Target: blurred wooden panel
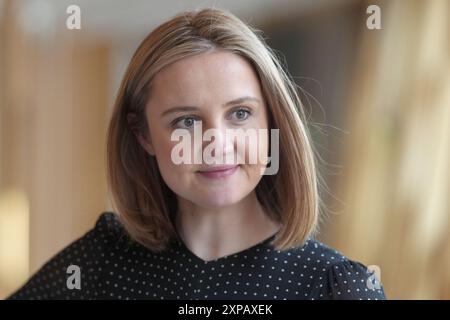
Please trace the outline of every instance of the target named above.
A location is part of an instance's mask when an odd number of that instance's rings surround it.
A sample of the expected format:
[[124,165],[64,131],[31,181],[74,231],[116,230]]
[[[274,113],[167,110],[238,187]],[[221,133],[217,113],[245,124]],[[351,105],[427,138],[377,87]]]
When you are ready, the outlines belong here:
[[4,67],[1,71],[5,84],[2,94],[4,103],[1,107],[1,186],[0,192],[14,187],[25,191],[30,204],[30,273],[36,271],[41,265],[58,251],[92,227],[97,217],[107,205],[107,191],[105,171],[105,138],[107,125],[110,81],[109,70],[109,60],[110,50],[108,44],[101,41],[85,41],[82,33],[56,26],[51,34],[37,36],[23,31],[17,20],[19,8],[12,6],[20,2],[7,1],[8,19],[4,21],[2,54]]
[[450,184],[450,2],[443,0],[409,2],[406,7],[402,1],[383,2],[383,29],[378,31],[366,30],[362,33],[361,49],[349,95],[349,114],[347,127],[351,129],[343,151],[345,159],[345,166],[337,187],[344,204],[341,208],[342,214],[333,217],[333,223],[329,230],[331,243],[351,257],[381,267],[381,276],[388,298],[405,299],[450,299],[450,244],[449,240],[450,218],[450,204],[448,200]]

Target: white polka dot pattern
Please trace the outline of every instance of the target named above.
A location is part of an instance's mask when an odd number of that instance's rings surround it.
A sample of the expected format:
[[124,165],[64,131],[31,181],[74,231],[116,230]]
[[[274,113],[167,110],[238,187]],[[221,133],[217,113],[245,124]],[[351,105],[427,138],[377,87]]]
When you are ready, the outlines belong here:
[[[260,299],[264,300],[317,299],[385,299],[383,288],[375,289],[367,284],[370,275],[363,264],[350,260],[338,252],[313,239],[308,240],[303,246],[284,251],[275,250],[269,244],[275,235],[243,251],[211,261],[204,261],[191,252],[182,241],[177,240],[163,253],[155,253],[130,240],[114,213],[106,212],[101,215],[94,228],[60,252],[42,267],[25,285],[12,295],[10,299],[193,299]],[[68,276],[66,270],[69,265],[78,265],[81,270],[81,289],[68,289],[66,283]]]

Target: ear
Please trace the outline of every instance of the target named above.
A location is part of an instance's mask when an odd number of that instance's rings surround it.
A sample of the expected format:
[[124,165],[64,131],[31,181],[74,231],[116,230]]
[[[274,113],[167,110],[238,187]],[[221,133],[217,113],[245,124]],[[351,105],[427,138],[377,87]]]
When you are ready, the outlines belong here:
[[127,116],[127,120],[130,127],[134,135],[138,141],[141,146],[151,155],[154,156],[155,154],[153,145],[150,137],[149,134],[145,135],[139,129],[136,124],[136,115],[130,112]]
[[134,132],[135,135],[139,143],[151,156],[155,156],[155,154],[152,142],[151,143],[151,139],[148,139],[145,137],[139,132]]

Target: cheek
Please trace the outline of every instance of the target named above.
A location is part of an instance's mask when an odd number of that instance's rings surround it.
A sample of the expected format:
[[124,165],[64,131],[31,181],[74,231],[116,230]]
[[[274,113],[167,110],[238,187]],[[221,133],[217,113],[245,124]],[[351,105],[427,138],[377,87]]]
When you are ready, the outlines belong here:
[[[245,148],[236,147],[238,153],[240,153],[240,157],[238,157],[242,159],[245,155],[245,164],[255,167],[261,166],[265,164],[267,160],[269,149],[269,129],[262,128],[254,131],[256,132],[255,136],[250,138],[246,141]],[[244,153],[244,155],[241,154]]]
[[173,145],[171,141],[166,142],[160,142],[155,148],[156,158],[158,165],[159,171],[163,179],[166,184],[173,192],[179,196],[185,196],[189,188],[191,181],[192,170],[190,165],[182,164],[175,164],[171,159],[171,154]]
[[170,174],[179,169],[175,165],[171,160],[171,154],[172,148],[175,143],[170,140],[170,133],[168,133],[162,128],[158,127],[158,124],[151,124],[150,136],[155,155],[161,175],[163,176],[164,180],[166,180],[166,177],[170,179]]
[[188,172],[191,168],[191,166],[187,164],[175,164],[172,158],[172,152],[173,148],[177,145],[177,141],[171,141],[170,138],[164,137],[154,144],[156,158],[157,158],[158,165],[162,175],[168,177],[174,177],[178,176],[184,172]]
[[161,176],[171,190],[178,194],[182,191],[185,186],[190,184],[191,177],[194,170],[193,165],[185,164],[175,164],[172,158],[172,150],[179,142],[170,140],[170,132],[158,132],[152,135],[152,139],[156,158]]
[[241,166],[246,177],[248,182],[252,185],[257,184],[262,177],[266,164],[269,150],[268,143],[268,133],[267,129],[263,128],[257,131],[257,135],[251,139],[246,143],[244,151],[245,153],[245,162]]
[[257,133],[256,138],[252,140],[253,147],[247,148],[246,153],[246,157],[252,156],[257,158],[257,163],[253,162],[250,164],[258,165],[260,166],[265,163],[269,150],[269,140],[270,130],[268,127],[267,114],[267,110],[264,106],[264,110],[259,113],[255,120],[252,124],[252,128],[256,129]]
[[171,154],[173,146],[174,145],[172,141],[165,139],[166,140],[161,140],[154,144],[155,152],[156,156],[160,161],[162,165],[170,166],[174,164],[171,160]]

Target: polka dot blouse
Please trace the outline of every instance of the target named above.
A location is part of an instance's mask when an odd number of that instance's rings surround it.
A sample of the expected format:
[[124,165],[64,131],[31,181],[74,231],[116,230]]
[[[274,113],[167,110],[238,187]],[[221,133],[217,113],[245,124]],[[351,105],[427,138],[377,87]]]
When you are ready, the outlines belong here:
[[[51,259],[21,288],[8,298],[13,299],[210,299],[364,299],[385,299],[383,288],[376,278],[363,264],[350,260],[338,252],[315,240],[310,239],[302,246],[283,251],[276,250],[270,246],[270,241],[274,239],[274,235],[245,250],[210,261],[204,261],[189,250],[181,240],[175,240],[168,249],[160,253],[155,253],[130,240],[114,213],[106,212],[101,215],[94,228],[64,249]],[[70,285],[70,278],[77,275],[71,272],[70,265],[78,267],[79,281],[77,286]]]

